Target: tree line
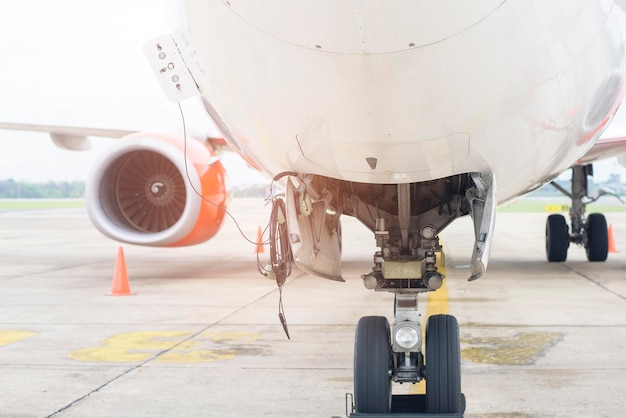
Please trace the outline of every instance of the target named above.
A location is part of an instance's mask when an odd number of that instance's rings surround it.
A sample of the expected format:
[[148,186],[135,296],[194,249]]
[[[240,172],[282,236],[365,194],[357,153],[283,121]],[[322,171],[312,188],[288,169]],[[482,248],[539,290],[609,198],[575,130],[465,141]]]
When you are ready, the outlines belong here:
[[[71,198],[83,198],[85,190],[85,181],[51,181],[44,183],[18,182],[12,178],[7,180],[0,180],[0,199],[29,198],[54,199]],[[251,185],[242,185],[231,188],[231,195],[234,197],[267,197],[269,194],[269,184],[253,184]],[[277,184],[274,187],[275,191],[280,188]]]
[[49,199],[68,198],[80,198],[84,197],[85,185],[85,181],[49,181],[45,183],[18,182],[12,179],[0,180],[0,198],[4,199],[19,198],[45,198]]

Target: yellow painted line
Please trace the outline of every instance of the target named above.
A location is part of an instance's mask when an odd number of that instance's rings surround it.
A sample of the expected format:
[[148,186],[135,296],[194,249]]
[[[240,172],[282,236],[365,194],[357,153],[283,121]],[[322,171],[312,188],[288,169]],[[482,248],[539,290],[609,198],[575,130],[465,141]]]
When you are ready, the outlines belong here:
[[544,206],[544,211],[547,212],[565,212],[569,211],[569,206],[567,205],[553,204],[548,204]]
[[[226,331],[218,332],[208,331],[201,334],[192,340],[183,341],[194,334],[189,331],[147,331],[119,334],[102,341],[101,346],[81,349],[68,354],[69,358],[79,361],[90,362],[142,362],[165,350],[171,350],[162,354],[155,359],[156,362],[172,363],[192,363],[211,362],[231,359],[240,353],[237,349],[227,346],[231,342],[253,341],[259,338],[258,334]],[[213,348],[209,346],[219,346],[219,348]]]
[[36,333],[28,331],[22,330],[0,330],[0,347],[26,339],[36,335]]
[[[425,324],[430,316],[440,314],[447,314],[449,311],[447,280],[444,279],[442,287],[435,291],[428,293],[427,300],[427,308],[425,317],[423,323]],[[445,254],[441,252],[438,258],[438,269],[441,274],[446,275],[445,258]],[[423,327],[423,332],[425,332],[425,327]]]
[[506,365],[528,365],[532,364],[544,353],[562,339],[563,334],[551,332],[524,332],[509,338],[471,338],[463,339],[463,344],[470,346],[461,350],[463,358],[474,363]]
[[[447,284],[447,279],[444,279],[442,287],[434,292],[428,292],[426,313],[422,321],[422,338],[425,339],[425,325],[430,316],[440,314],[446,314],[449,312],[449,308]],[[426,394],[425,380],[423,380],[412,386],[410,392],[412,394]],[[445,258],[445,254],[443,251],[438,254],[437,261],[438,269],[441,274],[446,275]]]
[[[219,361],[232,359],[240,353],[239,349],[226,347],[216,349],[180,350],[180,346],[175,349],[163,355],[156,359],[157,362],[172,363],[201,363]],[[242,341],[256,341],[261,336],[258,334],[234,331],[213,332],[211,331],[203,333],[198,336],[199,341],[198,344],[203,341],[210,340],[217,343],[224,344],[231,342],[238,342],[239,345]]]
[[[464,338],[460,341],[465,348],[460,349],[463,359],[476,363],[503,365],[527,365],[532,364],[548,350],[562,339],[563,334],[550,332],[524,332],[511,337]],[[449,300],[447,287],[445,279],[442,286],[438,291],[428,293],[426,313],[423,319],[422,337],[425,338],[425,325],[430,316],[440,314],[447,314],[449,310]],[[425,394],[425,380],[412,386],[409,392],[413,394]],[[442,274],[446,275],[445,260],[445,254],[441,253],[438,258],[438,268]]]
[[[133,333],[118,334],[101,342],[102,346],[78,350],[73,352],[68,355],[71,359],[89,362],[138,362],[146,360],[160,351],[172,348],[179,340],[190,336],[191,332],[137,332]],[[197,344],[182,343],[188,348],[193,348]]]

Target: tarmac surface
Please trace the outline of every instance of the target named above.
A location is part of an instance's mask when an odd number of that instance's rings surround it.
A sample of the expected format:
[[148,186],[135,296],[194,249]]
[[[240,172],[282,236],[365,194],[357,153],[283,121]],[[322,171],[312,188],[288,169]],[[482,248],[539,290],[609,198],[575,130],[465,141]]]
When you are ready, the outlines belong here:
[[[360,275],[371,270],[374,236],[352,218],[343,219],[344,284],[311,277],[295,269],[283,290],[283,301],[292,340],[286,338],[277,317],[279,297],[276,285],[258,274],[255,245],[242,239],[230,218],[216,238],[196,247],[160,249],[123,245],[132,296],[109,296],[119,244],[102,236],[91,226],[84,209],[0,212],[0,417],[171,417],[243,417],[323,417],[346,416],[345,394],[352,391],[353,338],[356,322],[363,315],[393,315],[392,294],[371,292],[363,287]],[[457,221],[442,234],[446,256],[446,289],[421,299],[422,313],[449,312],[457,317],[461,326],[463,387],[467,402],[466,417],[623,417],[626,409],[626,213],[606,213],[618,251],[604,263],[587,263],[583,249],[572,246],[565,263],[546,263],[544,242],[545,214],[500,213],[487,276],[475,282],[466,282],[473,239],[469,218]],[[255,243],[258,229],[266,223],[269,210],[260,199],[234,199],[231,208],[243,231]],[[419,385],[394,386],[394,392],[422,391]],[[266,262],[268,247],[259,257]]]

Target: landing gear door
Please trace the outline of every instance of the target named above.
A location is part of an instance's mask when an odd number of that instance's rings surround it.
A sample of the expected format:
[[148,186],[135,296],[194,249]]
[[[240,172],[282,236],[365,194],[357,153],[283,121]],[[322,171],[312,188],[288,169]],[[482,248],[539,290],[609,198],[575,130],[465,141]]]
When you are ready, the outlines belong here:
[[475,280],[481,277],[485,274],[488,263],[493,238],[497,200],[495,194],[496,186],[494,174],[486,174],[472,173],[472,179],[475,186],[468,191],[466,196],[470,204],[475,234],[475,242],[471,262],[471,272],[470,281]]
[[290,241],[295,261],[299,268],[307,272],[335,281],[344,281],[341,274],[341,236],[339,223],[335,216],[327,212],[327,204],[324,200],[312,198],[305,188],[301,186],[302,192],[294,183],[297,179],[290,178],[287,183],[286,196],[286,203],[287,219]]

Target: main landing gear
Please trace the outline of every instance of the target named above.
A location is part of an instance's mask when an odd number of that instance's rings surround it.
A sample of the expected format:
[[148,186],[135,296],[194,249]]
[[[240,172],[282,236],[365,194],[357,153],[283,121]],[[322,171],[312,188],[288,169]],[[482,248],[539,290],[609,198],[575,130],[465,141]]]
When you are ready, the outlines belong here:
[[[571,232],[564,216],[560,214],[554,214],[549,216],[546,223],[546,254],[549,262],[561,262],[566,260],[570,242],[585,248],[588,261],[601,262],[606,260],[608,255],[608,232],[606,219],[604,215],[599,213],[593,213],[585,218],[585,209],[587,204],[597,200],[588,198],[588,191],[587,176],[592,175],[592,165],[576,166],[572,167],[571,193],[555,183],[550,183],[556,188],[567,196],[571,198],[572,203],[570,211]],[[591,199],[583,203],[583,198]],[[606,192],[601,194],[611,194]]]

